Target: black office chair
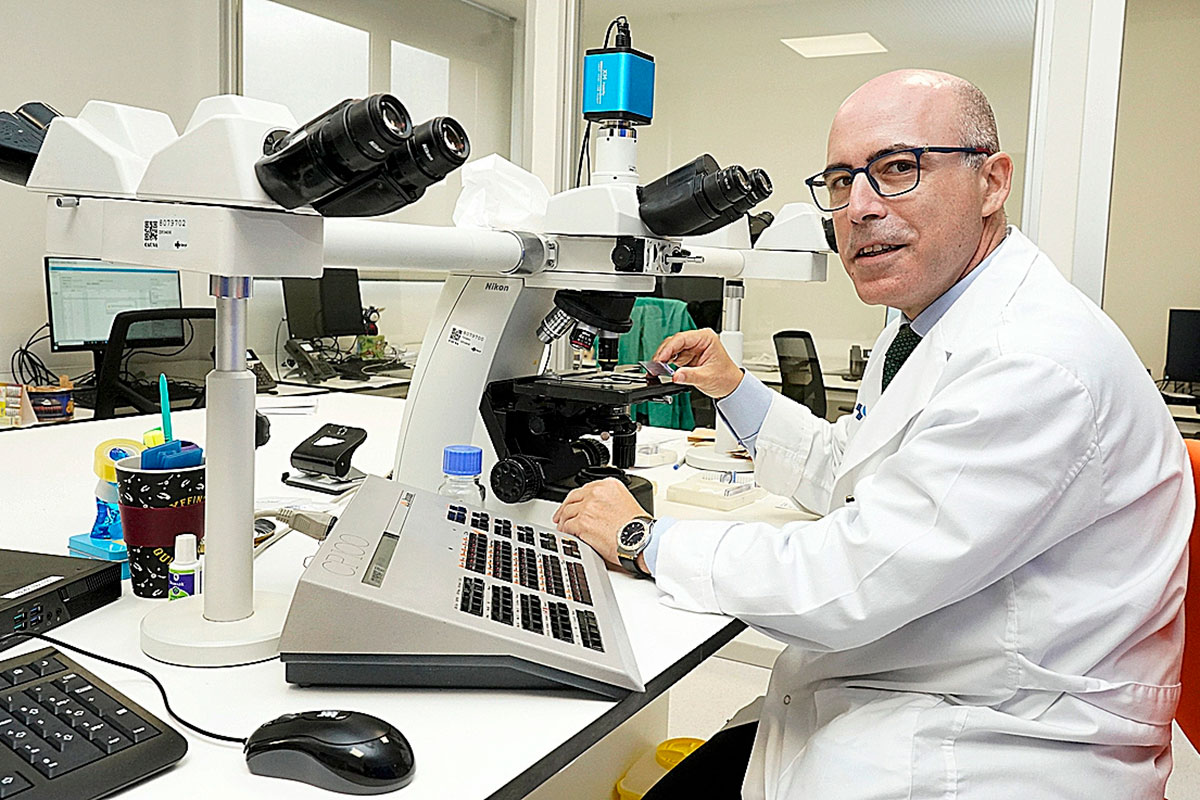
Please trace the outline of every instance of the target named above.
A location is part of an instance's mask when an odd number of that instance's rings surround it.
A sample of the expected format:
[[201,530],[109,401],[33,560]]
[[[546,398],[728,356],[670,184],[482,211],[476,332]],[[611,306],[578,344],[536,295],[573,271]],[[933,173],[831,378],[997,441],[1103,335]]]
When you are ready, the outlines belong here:
[[[100,419],[114,418],[117,407],[132,406],[141,414],[160,412],[156,383],[153,391],[139,391],[122,377],[122,365],[125,357],[130,328],[136,324],[172,320],[194,321],[199,320],[215,320],[215,308],[189,307],[185,308],[145,309],[120,312],[114,317],[101,364],[96,377],[96,400],[93,418]],[[203,389],[192,400],[191,408],[203,407],[205,396]]]
[[777,332],[773,338],[779,364],[783,395],[808,407],[817,417],[825,418],[827,409],[825,389],[814,342],[810,333],[806,331],[792,330]]

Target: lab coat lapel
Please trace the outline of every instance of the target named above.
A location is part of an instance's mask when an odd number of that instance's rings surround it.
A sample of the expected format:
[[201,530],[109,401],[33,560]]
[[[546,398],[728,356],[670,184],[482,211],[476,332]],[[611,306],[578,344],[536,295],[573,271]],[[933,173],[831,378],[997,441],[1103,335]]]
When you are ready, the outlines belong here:
[[[927,403],[946,363],[946,351],[942,346],[935,326],[912,353],[883,393],[879,390],[882,368],[872,371],[873,389],[863,403],[867,412],[856,434],[847,446],[839,471],[839,477],[851,472],[894,438]],[[882,352],[887,352],[884,344]],[[881,352],[877,347],[873,352]]]
[[[1014,227],[1004,245],[1004,249],[933,327],[913,352],[884,392],[880,393],[881,363],[864,376],[864,388],[859,400],[866,405],[867,412],[856,434],[847,447],[838,471],[838,482],[890,443],[927,404],[956,345],[981,328],[994,326],[993,320],[1008,303],[1024,279],[1039,252],[1034,244]],[[885,352],[899,327],[898,322],[892,326],[891,336],[881,336],[873,352]],[[842,497],[844,487],[835,486],[834,497]]]

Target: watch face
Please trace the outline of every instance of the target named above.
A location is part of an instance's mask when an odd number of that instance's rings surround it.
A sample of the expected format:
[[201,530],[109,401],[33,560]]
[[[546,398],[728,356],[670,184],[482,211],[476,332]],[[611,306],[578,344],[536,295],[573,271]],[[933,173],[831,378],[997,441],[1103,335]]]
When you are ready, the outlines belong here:
[[629,549],[637,546],[646,535],[646,529],[644,523],[639,520],[635,520],[624,527],[619,536],[619,544],[623,547]]

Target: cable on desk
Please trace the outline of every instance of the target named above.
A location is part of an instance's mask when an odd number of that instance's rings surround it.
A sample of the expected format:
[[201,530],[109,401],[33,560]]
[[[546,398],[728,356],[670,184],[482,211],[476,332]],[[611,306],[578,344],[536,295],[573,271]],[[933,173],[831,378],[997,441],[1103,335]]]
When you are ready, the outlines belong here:
[[0,637],[0,642],[10,639],[22,639],[26,638],[37,639],[62,649],[66,649],[93,659],[139,673],[153,682],[161,696],[166,710],[170,716],[180,724],[196,733],[216,740],[246,745],[247,737],[236,737],[215,733],[202,728],[183,719],[172,709],[164,686],[152,673],[140,667],[103,656],[43,634],[28,632],[13,632]]

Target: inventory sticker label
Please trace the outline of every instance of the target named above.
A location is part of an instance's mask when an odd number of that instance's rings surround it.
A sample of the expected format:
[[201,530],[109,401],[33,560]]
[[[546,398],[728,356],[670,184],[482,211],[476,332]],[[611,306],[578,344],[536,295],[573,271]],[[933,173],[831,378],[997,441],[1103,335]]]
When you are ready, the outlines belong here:
[[168,250],[182,250],[188,248],[188,230],[186,218],[174,217],[162,217],[158,218],[145,218],[143,228],[143,249]]
[[482,353],[486,340],[485,336],[457,326],[451,326],[447,341],[449,344],[465,348],[477,353]]
[[64,577],[60,575],[52,575],[3,595],[0,595],[0,599],[10,600],[18,598],[61,580]]

